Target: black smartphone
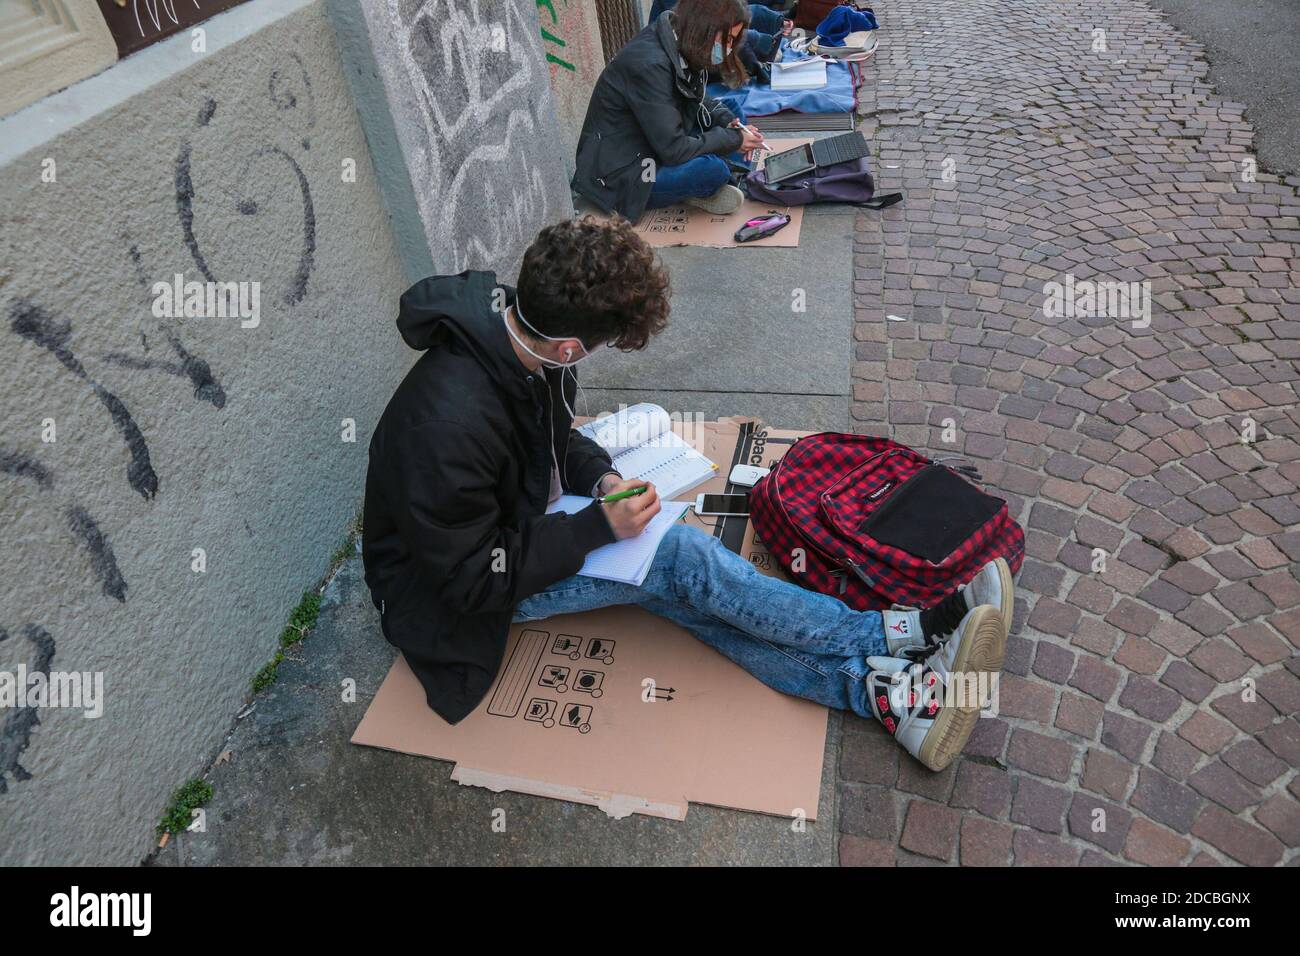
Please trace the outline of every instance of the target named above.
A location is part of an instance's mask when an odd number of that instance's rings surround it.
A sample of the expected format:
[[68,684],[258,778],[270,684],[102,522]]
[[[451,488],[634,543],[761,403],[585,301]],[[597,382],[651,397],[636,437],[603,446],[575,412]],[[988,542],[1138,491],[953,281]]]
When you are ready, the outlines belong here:
[[791,217],[787,215],[778,213],[773,213],[767,215],[756,217],[747,221],[744,226],[734,234],[735,241],[742,243],[768,237],[774,234],[791,222]]
[[746,516],[750,514],[750,509],[748,495],[738,494],[699,494],[697,498],[695,508],[696,513],[701,515],[738,516]]

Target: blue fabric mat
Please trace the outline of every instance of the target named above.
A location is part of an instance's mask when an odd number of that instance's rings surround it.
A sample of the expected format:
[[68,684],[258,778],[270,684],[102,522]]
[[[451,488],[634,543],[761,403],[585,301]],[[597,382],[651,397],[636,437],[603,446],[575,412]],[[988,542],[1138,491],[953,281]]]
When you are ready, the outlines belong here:
[[[827,85],[821,89],[804,90],[774,91],[766,84],[760,85],[753,79],[738,89],[732,90],[719,81],[708,85],[708,93],[721,101],[735,112],[737,107],[748,117],[771,115],[786,109],[809,113],[850,113],[856,106],[855,73],[850,64],[834,62],[827,64]],[[792,55],[787,46],[784,60],[792,62],[806,57]]]

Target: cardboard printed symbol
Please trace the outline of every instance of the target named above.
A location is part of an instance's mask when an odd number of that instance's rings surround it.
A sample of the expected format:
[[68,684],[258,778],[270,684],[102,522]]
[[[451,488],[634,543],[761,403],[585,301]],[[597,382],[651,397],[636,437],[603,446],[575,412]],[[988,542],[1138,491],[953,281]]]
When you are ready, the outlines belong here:
[[598,660],[607,665],[614,664],[613,652],[615,645],[615,641],[604,639],[592,639],[585,656],[589,659]]
[[509,718],[517,716],[523,703],[524,696],[540,661],[550,636],[549,632],[529,629],[523,631],[512,652],[499,673],[498,680],[488,701],[487,712],[494,716]]
[[578,670],[573,689],[578,692],[590,694],[594,698],[600,698],[603,694],[602,684],[603,686],[604,672],[591,670]]
[[577,729],[579,733],[586,734],[590,732],[593,707],[587,705],[569,704],[564,706],[560,719],[560,725]]
[[552,653],[562,656],[566,656],[575,661],[580,659],[581,654],[582,638],[560,633],[555,640],[552,647]]
[[570,668],[562,666],[545,664],[537,682],[539,686],[555,689],[558,693],[565,693],[568,688],[567,683],[570,672]]
[[549,728],[555,726],[555,715],[558,705],[556,701],[543,698],[532,698],[525,713],[525,720],[542,723],[544,727]]

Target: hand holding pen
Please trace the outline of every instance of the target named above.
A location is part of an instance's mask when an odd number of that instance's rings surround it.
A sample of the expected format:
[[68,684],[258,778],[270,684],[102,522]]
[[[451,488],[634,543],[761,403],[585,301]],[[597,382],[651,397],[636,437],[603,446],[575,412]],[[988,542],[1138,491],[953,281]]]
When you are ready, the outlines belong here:
[[652,483],[634,478],[620,480],[610,488],[608,493],[596,500],[601,504],[616,538],[620,540],[638,536],[661,509],[659,497]]

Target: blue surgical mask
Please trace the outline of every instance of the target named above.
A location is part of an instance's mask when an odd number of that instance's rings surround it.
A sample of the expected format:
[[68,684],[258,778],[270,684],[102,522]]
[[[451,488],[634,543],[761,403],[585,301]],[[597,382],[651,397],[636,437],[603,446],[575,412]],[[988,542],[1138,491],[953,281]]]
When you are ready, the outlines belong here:
[[723,63],[724,57],[723,49],[720,41],[715,40],[711,54],[711,59],[712,65],[717,66]]

